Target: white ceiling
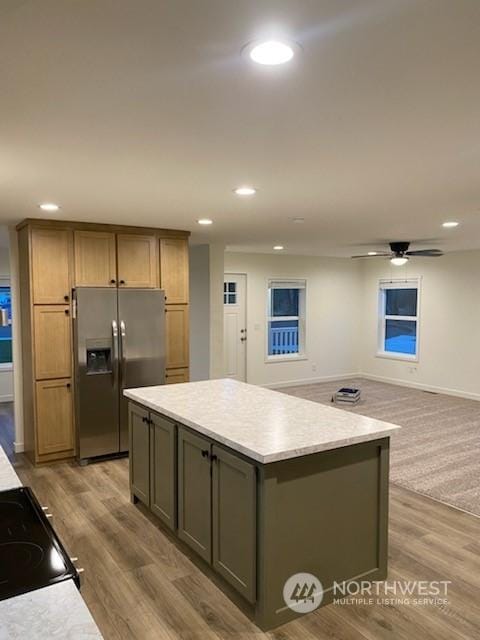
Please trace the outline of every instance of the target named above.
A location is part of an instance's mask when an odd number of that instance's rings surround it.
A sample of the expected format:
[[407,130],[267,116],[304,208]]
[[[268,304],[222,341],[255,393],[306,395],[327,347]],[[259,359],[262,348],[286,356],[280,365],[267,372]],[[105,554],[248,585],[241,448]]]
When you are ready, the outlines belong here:
[[[283,244],[289,253],[344,255],[382,246],[381,240],[420,239],[448,250],[480,248],[480,4],[479,0],[134,0],[0,0],[0,223],[43,215],[35,204],[46,200],[61,203],[60,218],[190,229],[195,242],[218,241],[238,250],[270,251],[273,244]],[[240,56],[240,48],[250,40],[284,34],[301,44],[304,52],[286,67],[264,68],[250,64]],[[257,197],[241,201],[230,189],[247,182],[259,188]],[[445,231],[440,222],[453,218],[463,222],[457,230]],[[198,217],[213,217],[215,224],[203,230],[195,223]],[[293,224],[291,217],[304,216],[304,224]]]

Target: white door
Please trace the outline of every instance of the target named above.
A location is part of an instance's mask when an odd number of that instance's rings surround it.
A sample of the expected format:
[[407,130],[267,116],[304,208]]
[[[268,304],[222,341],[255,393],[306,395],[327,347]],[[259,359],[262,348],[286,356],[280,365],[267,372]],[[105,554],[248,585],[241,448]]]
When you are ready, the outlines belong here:
[[246,378],[246,342],[247,338],[246,329],[246,302],[245,298],[246,290],[246,275],[238,274],[224,274],[224,369],[226,377],[233,378],[244,382]]

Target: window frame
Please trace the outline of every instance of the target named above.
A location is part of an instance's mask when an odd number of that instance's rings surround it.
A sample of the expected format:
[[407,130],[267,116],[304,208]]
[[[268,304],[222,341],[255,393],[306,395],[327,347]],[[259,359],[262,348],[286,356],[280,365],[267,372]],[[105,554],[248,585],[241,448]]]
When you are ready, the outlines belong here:
[[[307,286],[307,278],[271,277],[266,280],[266,308],[265,331],[265,363],[274,363],[307,360],[306,349],[306,308]],[[294,320],[298,321],[298,353],[269,355],[269,323],[273,321],[287,321]],[[293,285],[297,283],[303,285],[298,287],[291,287],[299,289],[299,312],[298,316],[270,316],[272,301],[272,290],[276,288],[279,289],[289,287],[272,287],[271,285],[277,282],[290,283]]]
[[[378,317],[377,340],[377,350],[376,357],[411,362],[419,362],[420,340],[421,295],[421,277],[414,277],[416,278],[400,279],[379,280],[378,287]],[[416,354],[410,354],[385,350],[385,346],[386,324],[387,320],[404,320],[416,323]],[[417,289],[417,303],[416,316],[386,315],[386,296],[385,291],[394,289]]]

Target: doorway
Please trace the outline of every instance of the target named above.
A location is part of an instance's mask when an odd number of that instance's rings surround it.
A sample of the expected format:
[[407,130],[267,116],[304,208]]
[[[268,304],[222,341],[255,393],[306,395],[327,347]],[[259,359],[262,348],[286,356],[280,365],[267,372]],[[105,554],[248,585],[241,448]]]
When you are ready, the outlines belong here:
[[224,274],[224,368],[225,376],[241,381],[246,381],[246,344],[247,340],[246,317],[246,274]]

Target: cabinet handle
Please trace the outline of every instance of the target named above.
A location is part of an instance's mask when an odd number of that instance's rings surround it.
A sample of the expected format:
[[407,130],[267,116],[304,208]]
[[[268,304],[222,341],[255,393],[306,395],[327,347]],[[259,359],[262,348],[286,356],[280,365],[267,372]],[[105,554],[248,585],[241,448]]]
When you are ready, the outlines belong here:
[[209,451],[207,448],[206,450],[202,450],[202,457],[208,457],[209,455]]
[[125,283],[125,282],[123,279],[118,282],[122,285],[126,284]]
[[142,422],[147,423],[148,425],[149,421],[148,417],[144,417],[146,416],[142,417]]
[[110,282],[110,284],[115,284],[116,282],[116,280],[115,279],[111,279]]
[[71,388],[71,383],[66,383],[66,387],[69,388]]
[[210,460],[213,462],[216,462],[217,460],[217,455],[213,454],[210,456]]
[[69,295],[65,295],[64,298],[65,302],[68,302],[69,300]]
[[70,312],[69,309],[65,309],[65,315],[69,315]]

